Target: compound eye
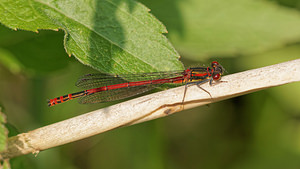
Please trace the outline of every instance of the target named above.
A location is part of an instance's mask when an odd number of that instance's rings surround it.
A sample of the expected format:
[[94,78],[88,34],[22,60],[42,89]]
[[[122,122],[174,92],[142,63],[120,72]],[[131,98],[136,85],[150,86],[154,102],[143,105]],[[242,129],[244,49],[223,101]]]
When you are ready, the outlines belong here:
[[217,81],[221,79],[221,76],[219,72],[217,75],[216,73],[213,77],[213,80]]
[[212,67],[215,67],[220,64],[216,61],[213,61],[211,64]]

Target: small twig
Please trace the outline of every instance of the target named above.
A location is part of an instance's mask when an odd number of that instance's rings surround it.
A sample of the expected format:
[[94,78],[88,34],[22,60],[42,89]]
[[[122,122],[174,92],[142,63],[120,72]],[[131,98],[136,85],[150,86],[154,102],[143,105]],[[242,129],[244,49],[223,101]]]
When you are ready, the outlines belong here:
[[200,86],[210,93],[213,99],[205,92],[195,85],[188,88],[185,98],[184,104],[182,104],[182,100],[184,92],[184,86],[152,94],[131,100],[105,108],[88,113],[47,126],[9,138],[8,147],[7,151],[0,153],[2,158],[10,158],[25,154],[38,152],[43,150],[61,145],[92,136],[113,129],[124,126],[142,122],[161,117],[186,109],[211,103],[268,88],[298,81],[300,81],[300,59],[270,66],[234,74],[223,77],[221,81],[226,81],[211,86],[207,83]]

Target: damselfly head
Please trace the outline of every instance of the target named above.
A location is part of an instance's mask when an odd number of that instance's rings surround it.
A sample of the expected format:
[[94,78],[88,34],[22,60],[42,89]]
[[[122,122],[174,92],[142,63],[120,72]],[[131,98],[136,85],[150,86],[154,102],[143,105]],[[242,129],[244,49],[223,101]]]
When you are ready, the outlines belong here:
[[223,75],[225,69],[216,61],[214,61],[211,63],[212,69],[213,67],[214,72],[219,73],[221,74],[219,75]]
[[221,74],[222,76],[224,72],[224,68],[216,61],[213,61],[211,64],[213,70],[212,79],[215,81],[219,81],[221,78]]
[[212,67],[214,68],[218,66],[219,65],[220,65],[217,61],[213,61],[211,64]]
[[212,76],[213,80],[218,81],[221,79],[221,74],[219,72],[217,75],[216,73],[213,77]]

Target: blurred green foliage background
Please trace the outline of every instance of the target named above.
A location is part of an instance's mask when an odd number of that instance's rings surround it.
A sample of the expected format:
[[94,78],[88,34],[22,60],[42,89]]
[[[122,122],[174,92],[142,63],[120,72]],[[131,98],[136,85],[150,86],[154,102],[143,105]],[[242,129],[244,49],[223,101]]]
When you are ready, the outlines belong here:
[[[225,168],[232,169],[251,169],[255,168],[274,169],[293,169],[300,168],[300,105],[297,99],[300,95],[300,89],[299,82],[261,91],[210,105],[185,111],[163,118],[124,128],[118,129],[86,139],[41,152],[35,157],[31,154],[10,160],[13,168],[34,168],[43,169],[62,168],[66,169],[131,168],[156,169],[169,168],[176,169],[187,168],[194,169],[198,168],[209,169]],[[145,1],[140,1],[151,9],[151,13],[159,19],[168,29],[167,37],[181,56],[181,60],[186,67],[199,63],[208,65],[213,59],[221,63],[229,74],[300,58],[300,2],[296,0],[274,0],[270,1],[248,0],[241,1],[235,0],[224,1],[218,0],[163,0]],[[66,54],[63,42],[64,32],[41,30],[37,33],[11,30],[1,25],[0,30],[0,104],[7,116],[9,124],[15,127],[19,133],[25,132],[97,109],[118,103],[118,102],[90,105],[81,105],[74,101],[49,108],[46,103],[47,99],[80,90],[73,86],[79,76],[96,71],[90,67],[84,65]]]

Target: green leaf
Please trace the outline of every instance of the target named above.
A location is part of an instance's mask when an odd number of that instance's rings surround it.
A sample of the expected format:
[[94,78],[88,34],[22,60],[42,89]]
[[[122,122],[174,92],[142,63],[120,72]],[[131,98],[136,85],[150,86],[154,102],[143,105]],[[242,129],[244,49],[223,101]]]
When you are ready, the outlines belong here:
[[2,166],[3,164],[3,169],[11,169],[10,165],[9,160],[5,159],[7,160],[4,160]]
[[182,64],[178,61],[179,56],[167,39],[162,33],[167,32],[164,26],[153,16],[149,13],[149,9],[139,3],[128,0],[81,0],[77,1],[25,0],[16,1],[12,0],[0,1],[0,22],[13,29],[21,29],[33,31],[37,31],[40,29],[61,29],[65,31],[65,37],[64,42],[66,51],[69,55],[73,55],[81,62],[92,67],[104,72],[115,73],[140,72],[145,72],[161,70],[175,70],[182,69]]
[[0,106],[0,152],[5,151],[6,149],[7,137],[7,133],[8,135],[6,127],[4,125],[6,122],[6,116],[2,113],[1,108]]
[[[6,151],[7,149],[7,144],[8,136],[7,138],[8,132],[5,126],[6,120],[6,116],[2,113],[1,106],[0,108],[0,152]],[[3,168],[8,169],[10,168],[10,164],[8,159],[7,159],[3,161],[1,161],[0,167]]]
[[231,0],[227,1],[215,0],[192,0],[184,1],[162,0],[153,0],[156,2],[150,1],[141,1],[153,9],[153,13],[166,24],[167,28],[171,30],[168,37],[178,50],[186,57],[193,59],[196,57],[203,58],[211,56],[230,56],[240,54],[249,54],[261,52],[280,47],[286,44],[296,42],[300,40],[300,16],[299,12],[291,8],[284,7],[269,1],[247,0]]

